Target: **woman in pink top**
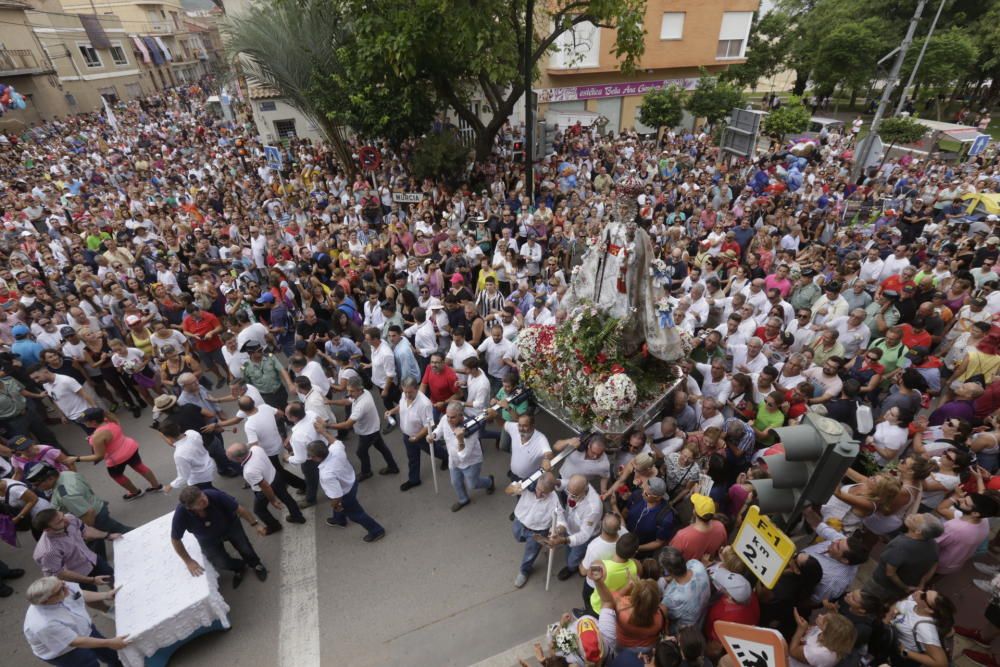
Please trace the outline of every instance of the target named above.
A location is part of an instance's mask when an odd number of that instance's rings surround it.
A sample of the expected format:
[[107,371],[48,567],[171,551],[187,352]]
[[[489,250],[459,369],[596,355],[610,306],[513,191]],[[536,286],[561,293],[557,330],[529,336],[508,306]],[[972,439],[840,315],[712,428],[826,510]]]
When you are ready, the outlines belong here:
[[71,461],[105,461],[110,476],[129,492],[122,496],[127,501],[135,499],[143,495],[143,491],[137,488],[131,480],[124,475],[126,466],[131,467],[148,481],[150,486],[146,491],[153,492],[162,490],[162,485],[150,468],[143,463],[138,451],[138,443],[133,439],[124,435],[120,425],[114,416],[100,408],[89,408],[84,412],[81,420],[84,425],[94,430],[88,439],[94,453],[86,456],[72,456]]

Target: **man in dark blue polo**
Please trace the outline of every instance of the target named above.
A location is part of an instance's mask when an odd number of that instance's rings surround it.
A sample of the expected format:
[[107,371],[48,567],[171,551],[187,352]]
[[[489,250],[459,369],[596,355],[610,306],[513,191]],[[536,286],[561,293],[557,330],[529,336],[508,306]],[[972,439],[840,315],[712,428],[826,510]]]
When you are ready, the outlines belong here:
[[[201,576],[205,570],[187,551],[182,541],[185,532],[190,532],[195,536],[205,556],[218,571],[227,570],[234,572],[233,587],[238,588],[249,564],[260,581],[266,580],[268,572],[253,548],[240,522],[242,518],[262,536],[267,534],[266,527],[233,497],[216,489],[202,489],[189,485],[181,491],[172,522],[171,541],[175,551],[184,562],[193,576]],[[224,542],[229,542],[238,552],[242,559],[231,557],[225,547]]]
[[678,520],[665,496],[667,495],[666,484],[661,478],[653,477],[643,484],[642,488],[634,490],[629,500],[624,519],[628,531],[635,534],[639,541],[638,551],[641,556],[650,555],[669,543],[677,529]]

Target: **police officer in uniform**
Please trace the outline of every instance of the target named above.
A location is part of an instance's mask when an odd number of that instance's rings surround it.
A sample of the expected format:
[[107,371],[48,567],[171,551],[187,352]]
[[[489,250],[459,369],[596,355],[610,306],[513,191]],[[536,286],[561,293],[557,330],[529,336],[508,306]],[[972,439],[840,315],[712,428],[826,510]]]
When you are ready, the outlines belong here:
[[242,369],[243,379],[258,390],[266,403],[272,407],[281,410],[288,404],[288,392],[292,384],[290,377],[272,353],[265,353],[259,342],[251,340],[242,345],[241,351],[249,354],[249,360],[244,363]]

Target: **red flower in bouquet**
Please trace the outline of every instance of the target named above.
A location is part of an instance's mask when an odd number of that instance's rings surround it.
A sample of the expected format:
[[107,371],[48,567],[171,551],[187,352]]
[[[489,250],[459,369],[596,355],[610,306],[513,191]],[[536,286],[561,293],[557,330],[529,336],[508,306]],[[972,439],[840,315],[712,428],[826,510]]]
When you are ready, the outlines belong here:
[[611,368],[611,373],[614,374],[618,374],[623,373],[625,372],[625,368],[619,364],[613,364]]
[[606,354],[602,352],[601,352],[596,355],[595,359],[597,363],[602,364],[606,363],[608,360],[608,358]]
[[585,375],[590,376],[593,371],[593,369],[588,365],[584,365],[582,369],[584,374]]

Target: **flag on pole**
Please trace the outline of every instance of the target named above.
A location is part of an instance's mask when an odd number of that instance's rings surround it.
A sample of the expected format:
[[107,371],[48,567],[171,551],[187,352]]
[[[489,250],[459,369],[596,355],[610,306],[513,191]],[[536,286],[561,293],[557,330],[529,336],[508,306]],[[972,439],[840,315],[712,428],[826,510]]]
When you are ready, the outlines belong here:
[[102,96],[103,105],[107,121],[110,126],[117,135],[119,131],[118,122],[113,110],[108,102],[106,97]]

